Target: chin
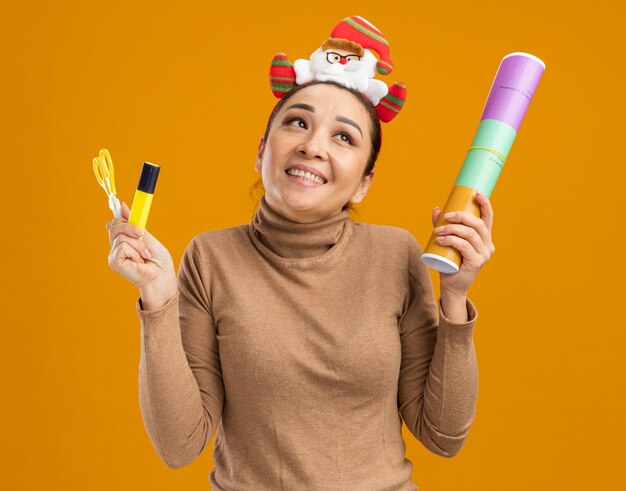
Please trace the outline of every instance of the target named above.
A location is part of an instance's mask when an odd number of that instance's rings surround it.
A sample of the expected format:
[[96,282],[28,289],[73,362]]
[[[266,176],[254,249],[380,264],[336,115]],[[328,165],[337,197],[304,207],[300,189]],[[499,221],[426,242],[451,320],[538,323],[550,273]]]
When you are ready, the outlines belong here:
[[305,193],[300,193],[300,195],[296,195],[296,192],[291,194],[283,197],[283,203],[291,208],[295,210],[304,211],[310,211],[318,208],[325,201],[318,197],[306,196]]

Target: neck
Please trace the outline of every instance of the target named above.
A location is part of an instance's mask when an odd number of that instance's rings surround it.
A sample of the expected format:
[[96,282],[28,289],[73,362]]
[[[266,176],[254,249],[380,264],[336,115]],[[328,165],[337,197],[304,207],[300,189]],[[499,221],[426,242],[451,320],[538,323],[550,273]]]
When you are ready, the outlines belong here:
[[278,212],[268,205],[265,194],[259,200],[259,208],[253,218],[251,224],[252,231],[263,245],[279,256],[285,258],[305,258],[321,256],[336,244],[342,237],[346,224],[349,220],[349,208],[345,207],[336,214],[310,222],[303,222],[295,221]]
[[312,223],[327,219],[339,214],[344,210],[348,209],[348,205],[329,214],[325,215],[320,215],[319,212],[311,211],[294,214],[290,210],[280,209],[267,194],[263,196],[265,202],[265,206],[269,208],[274,214],[282,216],[284,218],[297,223]]

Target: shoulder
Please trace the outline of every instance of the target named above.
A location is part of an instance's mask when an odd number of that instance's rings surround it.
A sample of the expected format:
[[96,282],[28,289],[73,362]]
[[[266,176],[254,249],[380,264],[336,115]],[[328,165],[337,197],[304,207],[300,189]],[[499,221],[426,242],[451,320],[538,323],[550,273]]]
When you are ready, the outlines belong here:
[[405,261],[412,256],[421,255],[422,250],[418,241],[409,230],[396,226],[364,223],[360,222],[352,222],[354,231],[355,240],[366,244],[369,249],[374,252],[378,251],[381,255],[391,256],[404,259]]
[[192,242],[195,242],[198,248],[203,248],[215,246],[223,246],[231,244],[236,244],[241,242],[242,237],[247,237],[248,224],[242,224],[240,225],[214,230],[202,232],[193,237]]
[[229,255],[238,255],[243,248],[249,247],[249,240],[247,230],[249,225],[244,224],[215,230],[202,232],[196,235],[191,239],[186,248],[185,254],[190,254],[195,258],[204,262],[209,261],[213,258],[222,258]]
[[362,240],[375,243],[384,246],[406,248],[410,241],[417,242],[411,232],[403,228],[389,225],[373,224],[358,222],[352,222],[355,232],[355,236]]

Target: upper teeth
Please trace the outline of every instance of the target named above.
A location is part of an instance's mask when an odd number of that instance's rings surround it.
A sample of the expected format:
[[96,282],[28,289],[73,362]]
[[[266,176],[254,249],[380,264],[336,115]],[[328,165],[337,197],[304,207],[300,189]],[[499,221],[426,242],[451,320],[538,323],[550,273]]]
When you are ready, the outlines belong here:
[[320,184],[324,184],[325,182],[323,179],[309,172],[306,172],[299,169],[292,168],[287,170],[288,175],[295,175]]

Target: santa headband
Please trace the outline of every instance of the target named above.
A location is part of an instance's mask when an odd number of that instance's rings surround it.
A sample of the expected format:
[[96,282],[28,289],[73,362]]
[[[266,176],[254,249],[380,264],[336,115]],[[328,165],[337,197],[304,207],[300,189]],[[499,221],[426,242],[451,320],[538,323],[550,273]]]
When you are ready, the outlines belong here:
[[[333,28],[328,39],[308,59],[297,59],[292,65],[285,53],[279,53],[273,57],[270,69],[270,83],[273,94],[280,99],[294,86],[308,83],[315,80],[324,81],[335,81],[349,88],[355,89],[363,94],[372,102],[381,121],[389,122],[399,113],[405,102],[407,90],[403,82],[396,82],[390,87],[380,80],[374,78],[376,73],[387,76],[393,69],[393,63],[390,58],[388,42],[377,28],[360,16],[352,16],[344,19]],[[378,58],[371,53],[377,53]]]

